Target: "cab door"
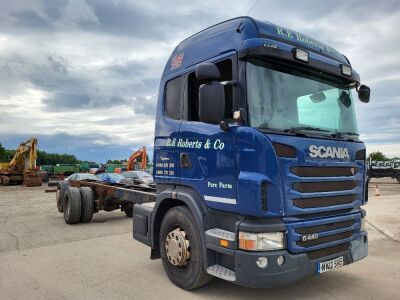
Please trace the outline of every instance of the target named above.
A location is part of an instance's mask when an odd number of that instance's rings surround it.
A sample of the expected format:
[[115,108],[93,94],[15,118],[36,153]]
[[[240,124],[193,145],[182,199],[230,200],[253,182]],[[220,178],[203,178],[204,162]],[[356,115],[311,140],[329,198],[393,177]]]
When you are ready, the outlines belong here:
[[[202,82],[197,81],[194,71],[187,75],[187,87],[185,90],[185,97],[186,101],[184,107],[185,114],[180,129],[180,136],[176,143],[177,148],[179,152],[179,164],[180,184],[192,187],[203,199],[208,207],[228,211],[237,212],[237,191],[236,144],[236,130],[233,125],[228,131],[224,131],[217,125],[200,122],[198,118],[198,89]],[[234,103],[236,92],[232,83],[236,80],[236,56],[230,56],[213,62],[217,65],[221,74],[220,82],[231,82],[225,85],[225,116],[227,119],[232,118]]]

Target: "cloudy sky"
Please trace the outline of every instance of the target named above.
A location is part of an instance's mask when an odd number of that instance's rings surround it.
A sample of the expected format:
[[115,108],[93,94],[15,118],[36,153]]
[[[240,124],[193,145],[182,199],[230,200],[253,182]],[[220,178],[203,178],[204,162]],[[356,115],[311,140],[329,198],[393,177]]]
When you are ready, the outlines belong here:
[[[44,0],[0,0],[0,142],[9,149],[16,148],[19,143],[33,135],[39,137],[40,147],[44,151],[76,154],[77,158],[100,161],[125,158],[134,150],[143,145],[151,147],[153,139],[154,117],[159,79],[169,55],[178,42],[200,30],[223,20],[246,14],[256,1],[223,1],[194,1]],[[299,31],[335,48],[346,55],[360,74],[363,82],[372,88],[372,96],[370,104],[357,103],[360,136],[366,143],[369,151],[381,150],[389,156],[400,156],[400,1],[319,1],[260,1],[249,14],[254,18],[269,21]]]

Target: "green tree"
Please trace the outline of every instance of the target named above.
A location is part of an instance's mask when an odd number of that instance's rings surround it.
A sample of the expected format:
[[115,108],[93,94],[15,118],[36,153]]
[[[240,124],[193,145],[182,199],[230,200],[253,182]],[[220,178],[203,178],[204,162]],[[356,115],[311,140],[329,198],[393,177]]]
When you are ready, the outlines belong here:
[[107,162],[107,164],[122,164],[122,163],[127,161],[126,159],[122,160],[113,160],[109,159]]
[[81,163],[81,161],[77,159],[74,155],[68,154],[46,153],[48,152],[42,151],[38,151],[37,162],[38,165],[46,165],[67,164],[77,164]]
[[5,148],[3,147],[1,143],[0,144],[0,162],[5,162],[7,161],[6,152]]
[[377,151],[370,153],[370,155],[368,157],[368,161],[370,157],[371,157],[373,161],[385,161],[389,160],[383,153],[379,151]]

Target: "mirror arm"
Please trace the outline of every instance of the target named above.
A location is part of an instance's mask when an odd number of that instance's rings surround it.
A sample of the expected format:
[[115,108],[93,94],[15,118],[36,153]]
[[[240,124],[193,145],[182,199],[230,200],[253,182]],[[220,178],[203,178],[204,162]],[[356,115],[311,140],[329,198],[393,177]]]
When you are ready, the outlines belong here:
[[226,120],[222,120],[219,124],[221,130],[222,130],[226,132],[230,130],[230,128],[228,122]]
[[230,81],[224,81],[218,82],[221,84],[225,86],[230,85],[236,85],[237,83],[237,81],[232,80]]

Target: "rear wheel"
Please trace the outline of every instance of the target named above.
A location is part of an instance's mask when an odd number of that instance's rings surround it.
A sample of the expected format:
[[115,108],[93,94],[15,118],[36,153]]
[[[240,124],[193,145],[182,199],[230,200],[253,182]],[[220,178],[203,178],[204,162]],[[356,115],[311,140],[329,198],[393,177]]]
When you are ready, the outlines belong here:
[[396,175],[398,176],[396,178],[398,183],[400,183],[400,173]]
[[94,210],[94,198],[93,193],[90,187],[81,187],[79,188],[82,201],[81,213],[80,222],[85,223],[90,222],[93,216]]
[[133,214],[133,208],[126,208],[124,211],[127,217],[132,218]]
[[81,208],[82,204],[81,195],[78,187],[68,187],[64,196],[63,206],[64,218],[66,223],[69,224],[74,224],[79,222],[80,221],[81,213]]
[[57,203],[57,208],[60,213],[64,212],[63,211],[63,206],[64,196],[66,191],[69,186],[69,183],[65,181],[60,181],[57,185],[56,197]]
[[202,250],[200,237],[200,233],[188,208],[184,206],[179,206],[171,209],[166,213],[161,225],[159,245],[160,245],[160,251],[164,269],[171,281],[176,285],[186,290],[192,290],[200,287],[208,283],[212,277],[205,272],[204,268]]

